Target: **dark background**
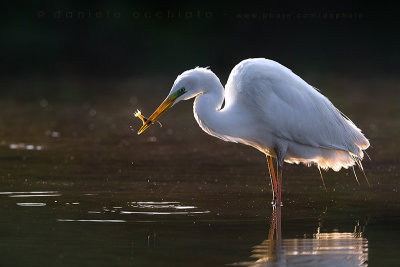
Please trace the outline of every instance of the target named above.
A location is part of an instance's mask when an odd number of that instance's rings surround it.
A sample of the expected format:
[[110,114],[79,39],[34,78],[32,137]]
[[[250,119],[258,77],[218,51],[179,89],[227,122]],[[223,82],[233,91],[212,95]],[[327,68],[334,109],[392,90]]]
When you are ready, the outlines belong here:
[[[230,70],[241,60],[251,57],[263,57],[275,60],[288,67],[310,84],[317,87],[362,130],[371,143],[368,153],[372,160],[363,160],[364,169],[372,187],[368,187],[361,171],[356,169],[361,186],[357,186],[352,169],[323,172],[327,189],[325,193],[317,168],[285,164],[283,179],[284,210],[282,216],[283,248],[273,250],[287,252],[288,243],[314,236],[321,225],[321,233],[353,232],[355,227],[361,227],[368,246],[350,246],[368,257],[370,266],[399,266],[397,237],[400,233],[400,116],[399,65],[400,55],[399,12],[394,5],[357,2],[290,3],[286,1],[243,2],[239,5],[201,2],[202,6],[182,1],[172,4],[136,3],[125,1],[30,1],[10,1],[0,5],[0,189],[0,237],[0,265],[73,265],[148,265],[149,261],[156,266],[170,263],[176,266],[221,266],[248,259],[255,247],[268,237],[272,198],[264,155],[252,147],[224,142],[209,136],[198,127],[192,113],[192,101],[182,101],[161,118],[162,128],[155,124],[140,136],[136,134],[142,123],[132,115],[137,108],[149,116],[165,97],[177,75],[196,66],[210,66],[225,85]],[[129,205],[137,201],[173,201],[211,212],[197,216],[161,215],[154,217],[121,214],[110,208],[120,206],[129,211],[138,211]],[[129,221],[116,227],[105,223],[57,221],[58,219],[121,219]],[[18,198],[15,193],[59,192],[60,196]],[[328,256],[337,256],[343,240],[331,239],[335,244],[325,251]],[[27,201],[48,203],[46,207],[24,207],[17,205]],[[149,247],[149,238],[157,235],[156,248]],[[278,14],[289,14],[290,18],[277,18]],[[83,12],[86,18],[77,18],[78,12]],[[112,17],[116,11],[120,18]]]
[[[399,44],[398,15],[394,7],[388,3],[380,5],[362,2],[321,4],[309,3],[294,3],[271,1],[255,4],[247,1],[241,5],[217,3],[198,5],[181,1],[174,4],[130,3],[123,1],[77,2],[61,1],[54,3],[50,1],[27,3],[14,1],[3,6],[0,27],[1,39],[0,43],[2,94],[20,97],[31,97],[48,94],[57,95],[63,88],[51,86],[15,86],[15,82],[70,80],[103,82],[145,77],[145,78],[166,77],[171,81],[184,70],[197,66],[210,66],[224,84],[234,65],[244,59],[252,57],[264,57],[273,59],[289,67],[301,76],[311,77],[320,75],[353,76],[361,79],[365,77],[396,77],[399,72]],[[92,90],[99,94],[105,88],[95,85],[67,91],[67,94],[80,94]]]

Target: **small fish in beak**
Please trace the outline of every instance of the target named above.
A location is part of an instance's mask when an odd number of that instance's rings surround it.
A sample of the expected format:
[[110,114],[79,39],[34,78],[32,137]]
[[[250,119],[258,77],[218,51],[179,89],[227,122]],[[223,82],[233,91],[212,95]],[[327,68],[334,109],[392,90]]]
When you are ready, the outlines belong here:
[[[148,118],[146,118],[146,117],[142,115],[140,110],[137,110],[134,114],[134,116],[140,118],[143,123],[143,125],[147,125]],[[158,121],[158,120],[156,121],[160,126],[161,128],[162,126],[161,122]],[[143,126],[142,127],[143,129]]]
[[142,115],[140,110],[137,110],[134,114],[134,116],[140,118],[142,121],[144,125],[148,119]]
[[[167,97],[161,104],[153,113],[149,118],[144,118],[146,117],[142,116],[140,111],[138,110],[135,115],[135,116],[140,118],[142,120],[143,124],[141,128],[139,129],[138,134],[140,134],[143,132],[164,113],[171,107],[172,107],[175,101],[182,95],[186,92],[185,89],[186,88],[182,88],[174,92]],[[160,122],[159,124],[162,126]]]

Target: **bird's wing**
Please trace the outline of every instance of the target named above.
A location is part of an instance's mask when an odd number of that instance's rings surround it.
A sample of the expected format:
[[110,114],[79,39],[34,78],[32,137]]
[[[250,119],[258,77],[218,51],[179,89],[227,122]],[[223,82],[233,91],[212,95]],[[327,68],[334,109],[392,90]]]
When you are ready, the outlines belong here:
[[290,70],[276,62],[264,59],[252,59],[242,62],[233,69],[226,86],[227,104],[232,100],[239,101],[241,105],[246,105],[251,112],[256,122],[265,125],[265,130],[269,131],[277,137],[305,145],[333,149],[345,150],[351,152],[357,156],[362,158],[362,150],[370,146],[368,141],[350,119],[343,115],[328,99]]

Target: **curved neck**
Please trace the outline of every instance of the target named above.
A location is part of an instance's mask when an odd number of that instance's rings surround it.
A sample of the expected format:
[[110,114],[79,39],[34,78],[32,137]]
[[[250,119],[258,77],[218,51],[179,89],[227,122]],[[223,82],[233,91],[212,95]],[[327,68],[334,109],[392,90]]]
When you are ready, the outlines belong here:
[[202,93],[197,96],[194,102],[194,112],[195,118],[201,128],[206,132],[216,137],[220,138],[224,140],[229,140],[228,134],[229,130],[229,118],[227,121],[224,117],[225,114],[224,110],[220,110],[224,100],[224,88],[220,82],[218,78],[209,80],[202,85]]

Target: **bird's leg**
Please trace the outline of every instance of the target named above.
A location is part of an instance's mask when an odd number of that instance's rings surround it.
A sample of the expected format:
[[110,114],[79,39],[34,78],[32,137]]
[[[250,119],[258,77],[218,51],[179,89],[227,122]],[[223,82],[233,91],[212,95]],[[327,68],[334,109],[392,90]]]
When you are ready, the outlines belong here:
[[268,245],[267,248],[267,259],[276,262],[278,262],[282,254],[281,249],[282,251],[282,245],[281,224],[281,208],[282,207],[278,206],[273,209],[271,217],[270,228],[268,234],[269,247]]
[[[281,241],[282,234],[281,233],[281,206],[278,206],[276,210],[276,237],[277,241]],[[278,243],[278,244],[280,248],[280,243]]]
[[273,197],[272,204],[274,208],[276,206],[277,188],[277,182],[275,173],[273,165],[273,161],[271,156],[267,156],[268,165],[271,182],[272,189],[273,195]]
[[286,149],[276,149],[277,161],[277,180],[276,178],[277,184],[277,205],[283,206],[282,201],[281,195],[282,187],[282,172],[284,160]]
[[271,216],[271,218],[270,227],[268,235],[268,239],[272,241],[272,239],[273,241],[275,236],[276,222],[276,211],[274,208]]
[[277,205],[283,206],[282,201],[281,195],[282,183],[282,166],[279,166],[279,162],[277,162],[277,194]]

